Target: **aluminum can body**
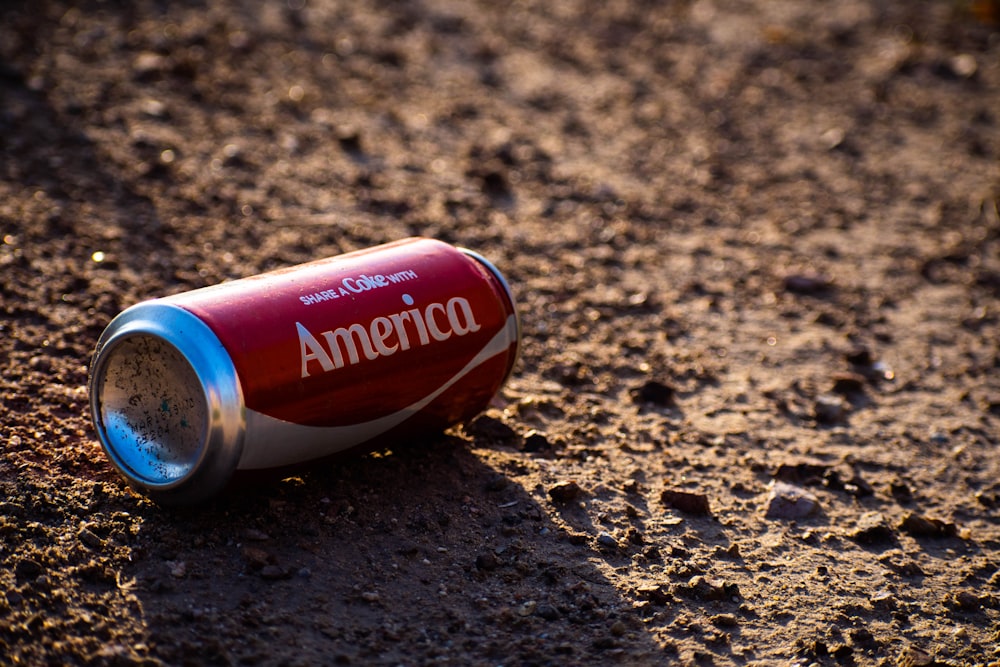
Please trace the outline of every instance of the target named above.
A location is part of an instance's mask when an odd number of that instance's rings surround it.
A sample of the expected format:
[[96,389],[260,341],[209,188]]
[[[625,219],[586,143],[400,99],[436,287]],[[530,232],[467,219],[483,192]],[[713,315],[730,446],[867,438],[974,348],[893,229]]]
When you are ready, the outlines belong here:
[[494,266],[477,254],[435,240],[415,238],[142,303],[128,308],[110,323],[97,344],[90,372],[91,411],[102,447],[124,478],[154,499],[169,505],[200,501],[220,491],[236,471],[274,468],[297,464],[375,442],[390,442],[439,430],[468,419],[483,410],[511,373],[519,345],[519,321],[509,286]]

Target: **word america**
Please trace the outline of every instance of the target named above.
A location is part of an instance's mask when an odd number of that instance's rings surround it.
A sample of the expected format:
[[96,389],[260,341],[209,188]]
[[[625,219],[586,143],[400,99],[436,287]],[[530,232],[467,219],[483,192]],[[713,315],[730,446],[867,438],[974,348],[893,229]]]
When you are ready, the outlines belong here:
[[[318,363],[322,372],[327,372],[360,362],[362,353],[368,361],[410,349],[412,345],[426,346],[433,341],[445,341],[453,335],[462,336],[479,330],[481,326],[476,320],[467,299],[455,296],[445,303],[435,302],[423,308],[412,308],[387,316],[376,317],[366,325],[356,323],[320,333],[326,346],[303,325],[296,321],[301,353],[301,378],[309,377],[310,362]],[[402,298],[406,305],[413,305],[414,299],[405,293]]]

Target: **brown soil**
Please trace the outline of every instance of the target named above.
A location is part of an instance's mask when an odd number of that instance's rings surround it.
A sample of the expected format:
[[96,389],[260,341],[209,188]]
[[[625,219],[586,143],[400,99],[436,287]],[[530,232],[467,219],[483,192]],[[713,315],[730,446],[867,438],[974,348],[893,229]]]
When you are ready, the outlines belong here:
[[[0,366],[0,536],[0,662],[19,664],[428,664],[997,665],[1000,639],[1000,34],[996,2],[955,0],[482,2],[12,1],[0,2]],[[87,410],[87,367],[95,341],[112,316],[131,303],[407,236],[432,236],[473,248],[493,260],[511,280],[523,314],[523,353],[513,378],[484,416],[439,437],[231,492],[203,507],[166,511],[125,487],[99,449]]]

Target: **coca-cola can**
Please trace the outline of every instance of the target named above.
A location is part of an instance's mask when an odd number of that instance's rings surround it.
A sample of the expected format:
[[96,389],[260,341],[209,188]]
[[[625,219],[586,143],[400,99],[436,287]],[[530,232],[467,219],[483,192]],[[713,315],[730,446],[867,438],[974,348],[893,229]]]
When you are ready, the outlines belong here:
[[202,501],[223,489],[237,471],[282,468],[356,448],[412,439],[465,421],[482,411],[510,375],[519,348],[520,326],[510,287],[497,269],[479,254],[430,239],[414,238],[133,305],[111,321],[96,346],[89,380],[91,411],[101,445],[115,467],[133,485],[159,503],[180,504]]

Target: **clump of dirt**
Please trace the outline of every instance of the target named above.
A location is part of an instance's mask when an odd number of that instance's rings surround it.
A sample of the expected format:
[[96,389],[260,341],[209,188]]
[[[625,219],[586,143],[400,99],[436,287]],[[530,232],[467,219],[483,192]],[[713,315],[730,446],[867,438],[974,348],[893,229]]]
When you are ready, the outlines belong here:
[[[0,651],[10,663],[167,664],[652,664],[986,665],[1000,661],[1000,351],[1000,34],[991,2],[565,2],[479,3],[197,2],[14,2],[0,4],[0,349],[3,453],[0,457]],[[116,312],[140,301],[408,236],[430,236],[476,249],[510,279],[522,311],[523,350],[513,377],[484,415],[436,437],[232,490],[206,505],[180,510],[157,507],[121,483],[97,444],[88,413],[87,368],[96,338]]]

